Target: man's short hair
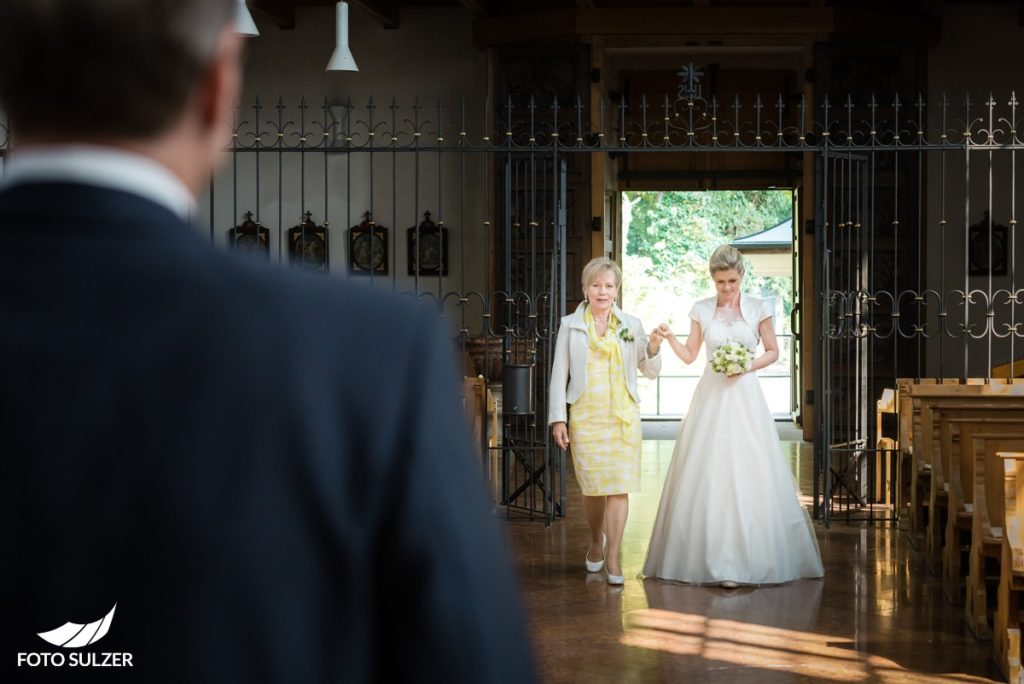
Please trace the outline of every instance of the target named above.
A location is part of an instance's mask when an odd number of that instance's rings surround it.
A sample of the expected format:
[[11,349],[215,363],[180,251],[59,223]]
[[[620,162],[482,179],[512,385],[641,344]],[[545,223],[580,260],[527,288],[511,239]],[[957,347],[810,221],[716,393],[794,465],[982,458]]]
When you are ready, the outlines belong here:
[[0,107],[8,113],[15,139],[21,134],[65,139],[118,138],[149,138],[168,129],[184,111],[186,103],[213,54],[219,35],[233,16],[234,0],[1,0],[0,5]]

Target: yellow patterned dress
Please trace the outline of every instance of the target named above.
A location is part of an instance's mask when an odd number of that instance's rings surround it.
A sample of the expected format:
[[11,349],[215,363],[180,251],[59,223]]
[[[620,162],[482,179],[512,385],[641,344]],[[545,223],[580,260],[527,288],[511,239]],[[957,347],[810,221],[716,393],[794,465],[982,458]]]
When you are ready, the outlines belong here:
[[626,383],[620,344],[615,332],[619,324],[612,315],[606,334],[602,337],[597,336],[592,316],[588,308],[584,316],[588,329],[589,339],[585,388],[578,400],[570,406],[568,428],[575,472],[583,494],[589,496],[630,493],[640,490],[641,450],[641,424],[638,406],[629,393]]

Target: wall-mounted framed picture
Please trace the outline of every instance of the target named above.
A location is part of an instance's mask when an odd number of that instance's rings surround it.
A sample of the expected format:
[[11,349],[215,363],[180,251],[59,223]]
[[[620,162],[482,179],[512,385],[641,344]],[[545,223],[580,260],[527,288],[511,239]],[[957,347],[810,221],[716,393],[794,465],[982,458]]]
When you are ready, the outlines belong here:
[[430,218],[431,214],[428,210],[424,215],[424,219],[419,225],[408,228],[407,235],[408,275],[433,276],[448,276],[448,230],[443,223],[435,224]]
[[259,254],[269,259],[270,230],[254,220],[251,210],[244,215],[245,220],[239,225],[227,230],[228,245],[232,248],[244,252]]
[[968,227],[968,272],[970,276],[987,276],[990,272],[994,276],[1007,276],[1007,251],[1009,230],[1007,226],[993,223],[991,227],[991,245],[990,238],[988,211],[986,211],[981,221]]
[[364,215],[364,221],[349,229],[349,266],[351,274],[364,275],[388,275],[388,228],[374,224],[371,213],[367,211]]
[[304,221],[288,230],[288,242],[289,260],[292,264],[316,271],[326,271],[328,267],[328,230],[326,225],[318,225],[313,221],[311,212],[307,211],[304,215]]

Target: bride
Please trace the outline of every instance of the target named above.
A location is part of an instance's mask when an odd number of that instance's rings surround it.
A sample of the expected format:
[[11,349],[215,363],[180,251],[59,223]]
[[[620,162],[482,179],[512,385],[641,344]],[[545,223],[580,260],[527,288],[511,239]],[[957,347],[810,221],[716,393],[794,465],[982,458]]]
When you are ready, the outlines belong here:
[[690,312],[691,331],[684,345],[663,325],[661,331],[678,357],[688,364],[696,359],[702,341],[706,342],[708,359],[725,343],[738,343],[752,350],[762,341],[765,352],[733,375],[713,371],[710,362],[699,382],[691,408],[681,427],[661,498],[643,570],[645,576],[698,584],[718,584],[725,586],[772,584],[808,577],[822,577],[824,572],[810,517],[800,504],[795,480],[783,458],[780,441],[755,371],[773,364],[779,354],[773,327],[771,303],[739,293],[745,270],[742,254],[726,244],[715,249],[708,265],[718,296],[698,301]]

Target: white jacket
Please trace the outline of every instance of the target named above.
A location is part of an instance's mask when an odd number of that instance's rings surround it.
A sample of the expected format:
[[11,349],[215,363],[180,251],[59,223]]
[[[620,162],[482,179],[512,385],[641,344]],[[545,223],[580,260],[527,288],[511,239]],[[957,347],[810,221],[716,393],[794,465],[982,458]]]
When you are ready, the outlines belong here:
[[[586,385],[586,372],[589,343],[587,327],[584,321],[585,303],[581,303],[573,314],[563,317],[558,332],[551,375],[549,395],[549,424],[557,422],[567,422],[567,404],[574,404],[582,394]],[[660,348],[658,354],[651,358],[646,355],[648,338],[639,319],[623,313],[617,306],[613,305],[614,316],[620,323],[619,329],[607,332],[617,337],[621,348],[627,387],[631,396],[638,404],[637,375],[638,368],[647,378],[654,379],[661,371]],[[628,328],[634,339],[630,341],[623,340],[619,332],[624,328]]]

